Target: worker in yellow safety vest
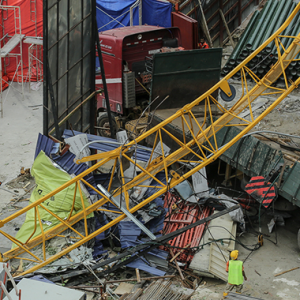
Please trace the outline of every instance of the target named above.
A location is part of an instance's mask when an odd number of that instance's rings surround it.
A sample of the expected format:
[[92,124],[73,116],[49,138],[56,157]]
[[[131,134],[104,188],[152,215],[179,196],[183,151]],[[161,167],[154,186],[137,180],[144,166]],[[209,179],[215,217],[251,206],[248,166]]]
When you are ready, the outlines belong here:
[[234,287],[235,288],[237,293],[241,293],[242,292],[244,279],[247,280],[247,278],[244,271],[243,262],[239,260],[237,260],[239,254],[238,250],[235,250],[230,253],[231,260],[228,261],[226,267],[226,272],[228,272],[228,282],[226,286],[225,291],[222,296],[226,297],[227,296],[229,291],[233,291]]

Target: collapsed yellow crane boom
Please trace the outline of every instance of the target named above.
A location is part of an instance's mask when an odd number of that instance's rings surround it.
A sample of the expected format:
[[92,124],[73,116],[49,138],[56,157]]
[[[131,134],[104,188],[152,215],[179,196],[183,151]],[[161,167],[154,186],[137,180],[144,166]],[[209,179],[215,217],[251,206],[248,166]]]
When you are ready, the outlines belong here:
[[[180,109],[172,116],[135,139],[113,151],[89,156],[77,161],[77,163],[98,160],[98,162],[87,170],[27,207],[0,221],[0,228],[33,208],[35,215],[35,225],[40,227],[41,221],[39,210],[45,210],[58,220],[59,224],[33,238],[34,232],[26,242],[22,242],[0,229],[1,234],[17,245],[15,248],[2,254],[0,260],[5,262],[11,259],[24,259],[37,263],[32,267],[19,275],[30,273],[50,263],[105,231],[125,218],[126,214],[122,213],[108,224],[89,234],[87,226],[87,216],[96,210],[107,211],[102,206],[109,201],[118,208],[118,206],[111,196],[116,197],[121,194],[121,205],[132,214],[156,198],[161,195],[216,159],[249,131],[280,103],[285,97],[297,87],[300,82],[300,78],[293,82],[288,82],[285,71],[289,64],[294,61],[300,51],[300,32],[296,37],[286,36],[294,40],[281,56],[280,50],[281,40],[284,36],[280,35],[300,10],[300,4],[298,4],[293,12],[282,26],[254,52],[237,67],[212,88],[194,101]],[[72,185],[76,185],[74,199],[78,190],[83,203],[81,183],[86,184],[100,195],[100,199],[96,202],[87,207],[83,207],[82,211],[72,216],[73,207],[68,218],[63,220],[47,208],[43,202]],[[245,65],[274,40],[278,54],[278,61],[262,79],[257,76]],[[233,107],[228,111],[211,95],[220,89],[230,95],[228,81],[234,74],[240,74],[240,84],[243,94]],[[113,165],[107,192],[95,188],[85,181],[84,177],[105,164]],[[52,256],[46,255],[46,242],[55,237],[62,234],[66,229],[72,230],[78,241],[68,246],[58,253]],[[149,136],[153,137],[155,142],[151,153],[151,158],[146,166],[142,166],[131,157],[133,149],[140,143],[144,142]],[[132,208],[129,205],[132,189],[140,189],[151,186],[145,181],[149,179],[155,180],[155,193]],[[234,125],[245,126],[241,132],[223,147],[218,147],[216,133],[225,126],[236,126]],[[257,97],[265,95],[278,95],[277,99],[261,114],[255,119],[252,110],[252,106]],[[166,126],[178,118],[181,122],[183,135],[180,140],[169,132]],[[141,172],[127,183],[124,173],[129,160]],[[167,155],[164,150],[163,135],[168,135],[178,146],[177,150]],[[176,163],[188,163],[193,164],[188,172],[181,174],[171,171],[169,167]],[[203,104],[205,108],[204,121],[200,124],[192,110],[196,105]],[[112,190],[112,184],[117,167],[123,187]],[[224,115],[214,121],[211,106],[213,102]],[[271,85],[283,74],[285,79],[285,88],[278,88]],[[81,220],[84,220],[84,234],[78,232],[72,226]],[[163,183],[154,176],[161,171],[165,173],[167,185]],[[250,110],[251,121],[239,117],[239,114],[248,109]],[[34,254],[34,248],[40,245],[42,246],[43,258]],[[253,79],[255,85],[250,91],[249,86],[249,78]],[[159,156],[155,148],[159,144],[161,151]],[[206,128],[206,121],[210,121],[211,125]],[[189,134],[189,142],[187,142],[186,130]],[[31,258],[20,257],[24,253]],[[192,154],[193,160],[189,159]]]

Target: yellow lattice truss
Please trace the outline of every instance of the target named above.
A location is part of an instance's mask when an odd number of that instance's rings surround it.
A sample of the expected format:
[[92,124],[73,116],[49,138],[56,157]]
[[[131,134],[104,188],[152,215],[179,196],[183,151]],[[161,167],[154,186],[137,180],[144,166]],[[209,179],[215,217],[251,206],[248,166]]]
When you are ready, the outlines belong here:
[[[106,225],[92,233],[88,233],[87,222],[87,216],[96,210],[107,211],[103,205],[108,202],[114,204],[110,197],[88,183],[83,177],[108,163],[112,168],[107,189],[115,198],[122,193],[121,204],[132,214],[153,200],[212,162],[216,159],[249,131],[280,103],[283,99],[297,87],[300,82],[300,78],[294,81],[288,81],[285,70],[291,62],[295,61],[300,49],[300,33],[296,36],[285,36],[281,35],[300,9],[299,3],[293,12],[277,32],[266,41],[244,61],[211,89],[191,103],[178,110],[175,114],[130,142],[110,152],[98,154],[83,158],[79,162],[97,161],[94,165],[84,172],[42,198],[4,219],[0,221],[0,228],[34,208],[36,227],[41,226],[40,209],[48,211],[51,215],[59,220],[59,224],[47,231],[43,231],[39,236],[29,238],[26,242],[22,242],[0,229],[0,233],[18,246],[13,249],[1,255],[1,261],[5,262],[11,259],[21,258],[24,253],[30,256],[29,260],[36,263],[22,274],[30,273],[52,262],[95,237],[124,219],[126,215],[122,212],[113,220]],[[73,207],[68,218],[63,220],[49,210],[43,204],[46,200],[72,185],[76,185],[74,199],[79,190],[84,209],[72,217]],[[277,44],[278,60],[262,79],[248,68],[246,64],[273,41]],[[228,81],[235,75],[240,77],[240,89],[244,92],[231,109],[227,109],[218,102],[213,95],[221,89],[228,94]],[[57,236],[61,236],[66,229],[72,230],[76,241],[73,245],[69,245],[60,252],[50,256],[46,256],[46,242]],[[150,187],[144,181],[150,178],[154,180],[156,192],[130,209],[129,205],[132,189]],[[154,145],[151,151],[151,159],[147,165],[143,166],[134,159],[132,155],[138,144],[142,144],[150,136],[154,141]],[[223,147],[218,146],[216,133],[225,126],[233,126],[236,125],[243,126],[243,130]],[[276,97],[274,102],[255,118],[252,107],[255,100],[260,96],[271,95]],[[84,202],[82,197],[81,184],[87,185],[97,193],[100,199],[88,207],[84,207]],[[128,182],[124,176],[125,166],[130,161],[141,172]],[[178,118],[182,125],[182,138],[177,138],[168,130],[167,126]],[[164,135],[170,138],[179,146],[176,151],[165,155],[163,140]],[[203,105],[205,114],[201,124],[193,112],[193,108],[199,104]],[[170,166],[189,163],[191,167],[186,173],[170,171]],[[123,185],[116,189],[111,188],[117,169]],[[284,36],[293,40],[289,47],[280,52],[281,40]],[[74,225],[81,220],[84,220],[85,233],[80,233],[74,229]],[[275,87],[274,82],[283,74],[285,81],[284,88]],[[212,103],[223,113],[216,121],[213,117]],[[163,183],[154,176],[161,171],[165,174],[167,184]],[[42,247],[43,251],[42,258],[35,255],[33,250],[37,247]],[[245,110],[250,110],[250,120],[238,116]],[[161,151],[159,156],[155,150],[156,145],[160,145]],[[250,88],[249,78],[255,82],[254,87]]]

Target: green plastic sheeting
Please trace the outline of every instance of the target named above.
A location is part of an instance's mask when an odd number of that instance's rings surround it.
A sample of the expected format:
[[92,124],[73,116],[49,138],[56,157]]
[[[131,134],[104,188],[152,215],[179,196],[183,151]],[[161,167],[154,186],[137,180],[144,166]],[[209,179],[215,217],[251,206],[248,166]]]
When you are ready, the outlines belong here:
[[[30,199],[30,203],[33,203],[70,180],[72,177],[66,172],[55,167],[49,157],[48,158],[42,150],[34,161],[31,171],[31,174],[35,179],[36,186],[31,195]],[[52,212],[62,219],[66,219],[68,217],[72,207],[75,188],[75,182],[74,184],[65,189],[48,199],[44,201],[43,205]],[[27,212],[25,221],[15,237],[22,242],[26,242],[34,231],[34,226],[35,218],[34,209],[32,209]],[[46,231],[52,228],[60,222],[48,212],[39,206],[38,209],[43,226],[43,230]],[[72,215],[76,214],[82,210],[82,205],[79,190],[77,187],[74,209]],[[36,221],[37,225],[36,231],[32,237],[33,238],[41,233],[41,229],[37,217]],[[90,204],[82,188],[82,194],[85,207],[88,207]],[[89,218],[93,217],[93,213],[87,216]],[[12,248],[17,247],[14,243]]]

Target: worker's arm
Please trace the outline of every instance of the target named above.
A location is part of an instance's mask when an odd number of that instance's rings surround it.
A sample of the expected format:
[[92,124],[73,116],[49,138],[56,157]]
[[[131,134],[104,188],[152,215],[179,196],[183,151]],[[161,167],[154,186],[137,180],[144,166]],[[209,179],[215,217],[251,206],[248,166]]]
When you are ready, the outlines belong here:
[[228,274],[229,264],[229,260],[226,264],[226,271]]
[[247,281],[247,278],[244,270],[243,269],[242,273],[245,280]]

